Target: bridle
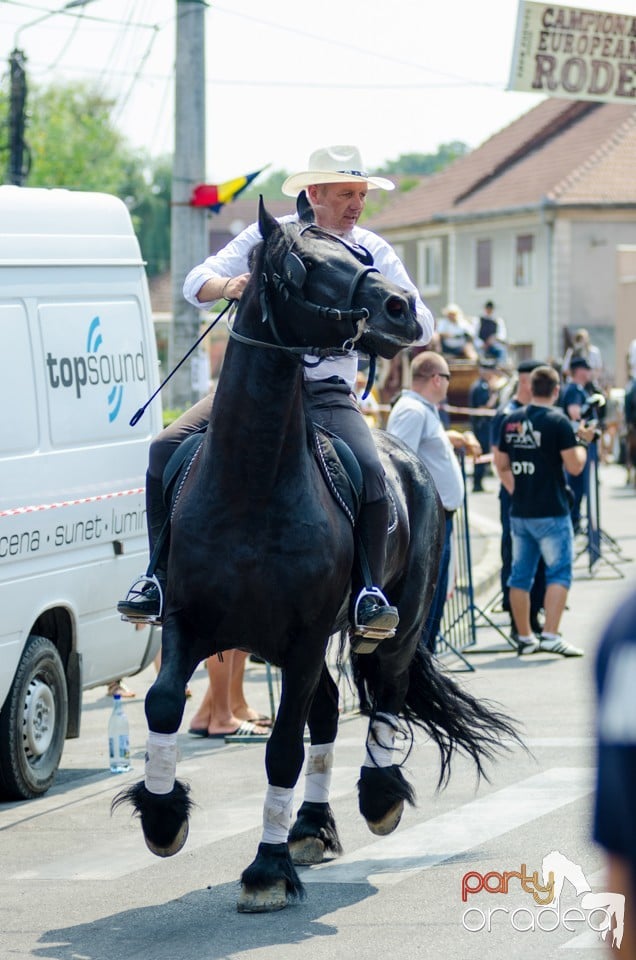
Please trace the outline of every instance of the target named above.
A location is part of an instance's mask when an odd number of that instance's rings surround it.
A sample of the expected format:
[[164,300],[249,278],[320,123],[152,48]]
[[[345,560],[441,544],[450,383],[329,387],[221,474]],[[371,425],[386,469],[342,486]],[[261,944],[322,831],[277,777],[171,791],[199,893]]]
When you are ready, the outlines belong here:
[[[365,277],[372,273],[379,273],[369,252],[359,245],[353,245],[312,223],[299,228],[299,239],[311,230],[340,243],[361,262],[351,281],[343,309],[321,305],[305,299],[301,295],[307,276],[307,269],[301,258],[293,249],[298,240],[294,239],[284,256],[280,273],[275,270],[266,252],[258,282],[258,294],[263,322],[269,326],[274,342],[257,340],[238,333],[231,324],[227,326],[231,337],[247,345],[278,349],[299,357],[303,366],[315,366],[327,357],[351,354],[367,329],[369,310],[352,306],[356,292]],[[320,321],[328,323],[351,323],[351,335],[344,340],[340,347],[290,346],[283,341],[277,328],[272,300],[290,304],[301,323],[304,316],[309,321]],[[317,357],[316,363],[311,363],[303,359],[306,355]]]

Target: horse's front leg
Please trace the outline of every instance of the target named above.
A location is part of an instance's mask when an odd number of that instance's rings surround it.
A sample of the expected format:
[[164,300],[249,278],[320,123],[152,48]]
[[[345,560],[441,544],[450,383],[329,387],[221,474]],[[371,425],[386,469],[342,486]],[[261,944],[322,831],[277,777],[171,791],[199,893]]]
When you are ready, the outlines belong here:
[[145,842],[151,852],[161,857],[172,856],[182,848],[188,836],[189,818],[192,802],[189,797],[189,786],[176,779],[177,745],[177,732],[181,723],[186,702],[185,689],[199,659],[185,641],[186,633],[181,628],[176,616],[170,614],[164,625],[162,635],[162,657],[160,670],[144,701],[149,733],[146,746],[144,779],[116,795],[110,809],[128,802],[133,806],[134,813],[140,817]]
[[329,793],[333,767],[335,742],[338,725],[338,688],[324,663],[319,684],[311,704],[308,719],[311,742],[307,751],[304,799],[289,835],[289,847],[293,862],[298,865],[307,865],[321,863],[327,853],[337,855],[343,852],[337,831],[335,820],[329,802]]
[[290,653],[282,672],[281,698],[275,723],[266,748],[266,767],[268,783],[263,812],[263,831],[256,858],[241,876],[241,891],[237,905],[239,912],[266,912],[282,909],[290,900],[304,898],[305,892],[290,855],[288,840],[292,816],[294,788],[300,774],[304,758],[303,736],[311,702],[319,682],[326,644],[316,637],[305,636]]

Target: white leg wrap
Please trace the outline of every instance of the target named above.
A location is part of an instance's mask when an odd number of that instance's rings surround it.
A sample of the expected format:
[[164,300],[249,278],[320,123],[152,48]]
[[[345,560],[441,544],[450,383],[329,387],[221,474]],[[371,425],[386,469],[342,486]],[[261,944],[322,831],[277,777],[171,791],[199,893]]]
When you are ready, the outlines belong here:
[[370,767],[388,767],[392,765],[395,739],[398,722],[397,717],[385,714],[387,721],[376,719],[370,724],[366,744],[367,750],[363,766]]
[[176,774],[177,752],[177,734],[164,734],[149,732],[147,743],[145,759],[145,785],[149,792],[156,794],[168,794],[173,788]]
[[324,803],[328,802],[334,758],[334,743],[310,745],[307,752],[304,801]]
[[286,843],[291,825],[294,788],[285,788],[268,785],[264,803],[263,816],[263,825],[262,842],[269,843]]

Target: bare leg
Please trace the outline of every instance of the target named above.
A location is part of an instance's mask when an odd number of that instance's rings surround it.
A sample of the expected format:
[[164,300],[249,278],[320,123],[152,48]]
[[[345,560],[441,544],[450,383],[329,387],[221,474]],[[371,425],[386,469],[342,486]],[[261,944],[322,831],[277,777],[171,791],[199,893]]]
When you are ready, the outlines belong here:
[[545,618],[544,633],[553,634],[558,634],[561,619],[566,603],[568,593],[568,589],[559,584],[554,583],[547,586],[544,601]]
[[[509,598],[515,624],[519,635],[526,637],[532,636],[532,631],[530,621],[530,593],[515,587],[510,587]],[[545,604],[547,615],[547,590]],[[546,618],[546,629],[547,627],[547,616]]]
[[[209,684],[200,707],[191,720],[191,730],[202,730],[207,728],[208,734],[232,733],[238,728],[245,717],[238,716],[233,712],[232,691],[235,660],[238,654],[238,671],[242,688],[242,673],[246,657],[241,651],[231,650],[223,653],[223,661],[214,656],[208,657],[206,662],[209,680]],[[255,732],[266,734],[266,729],[257,727]]]
[[248,720],[253,722],[257,722],[262,719],[258,711],[249,706],[245,698],[243,685],[245,666],[248,655],[246,651],[234,650],[233,652],[234,656],[230,684],[230,701],[233,714],[242,720]]

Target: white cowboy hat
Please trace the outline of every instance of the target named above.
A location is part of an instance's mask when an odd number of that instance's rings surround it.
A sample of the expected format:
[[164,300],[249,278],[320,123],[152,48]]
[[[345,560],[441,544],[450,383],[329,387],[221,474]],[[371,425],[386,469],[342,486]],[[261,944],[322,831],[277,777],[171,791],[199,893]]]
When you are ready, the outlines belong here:
[[380,177],[370,176],[364,171],[361,156],[357,147],[349,145],[337,145],[316,150],[310,156],[308,170],[289,176],[282,185],[282,191],[286,196],[295,197],[306,187],[312,184],[363,182],[371,189],[393,190],[395,186],[390,180]]

